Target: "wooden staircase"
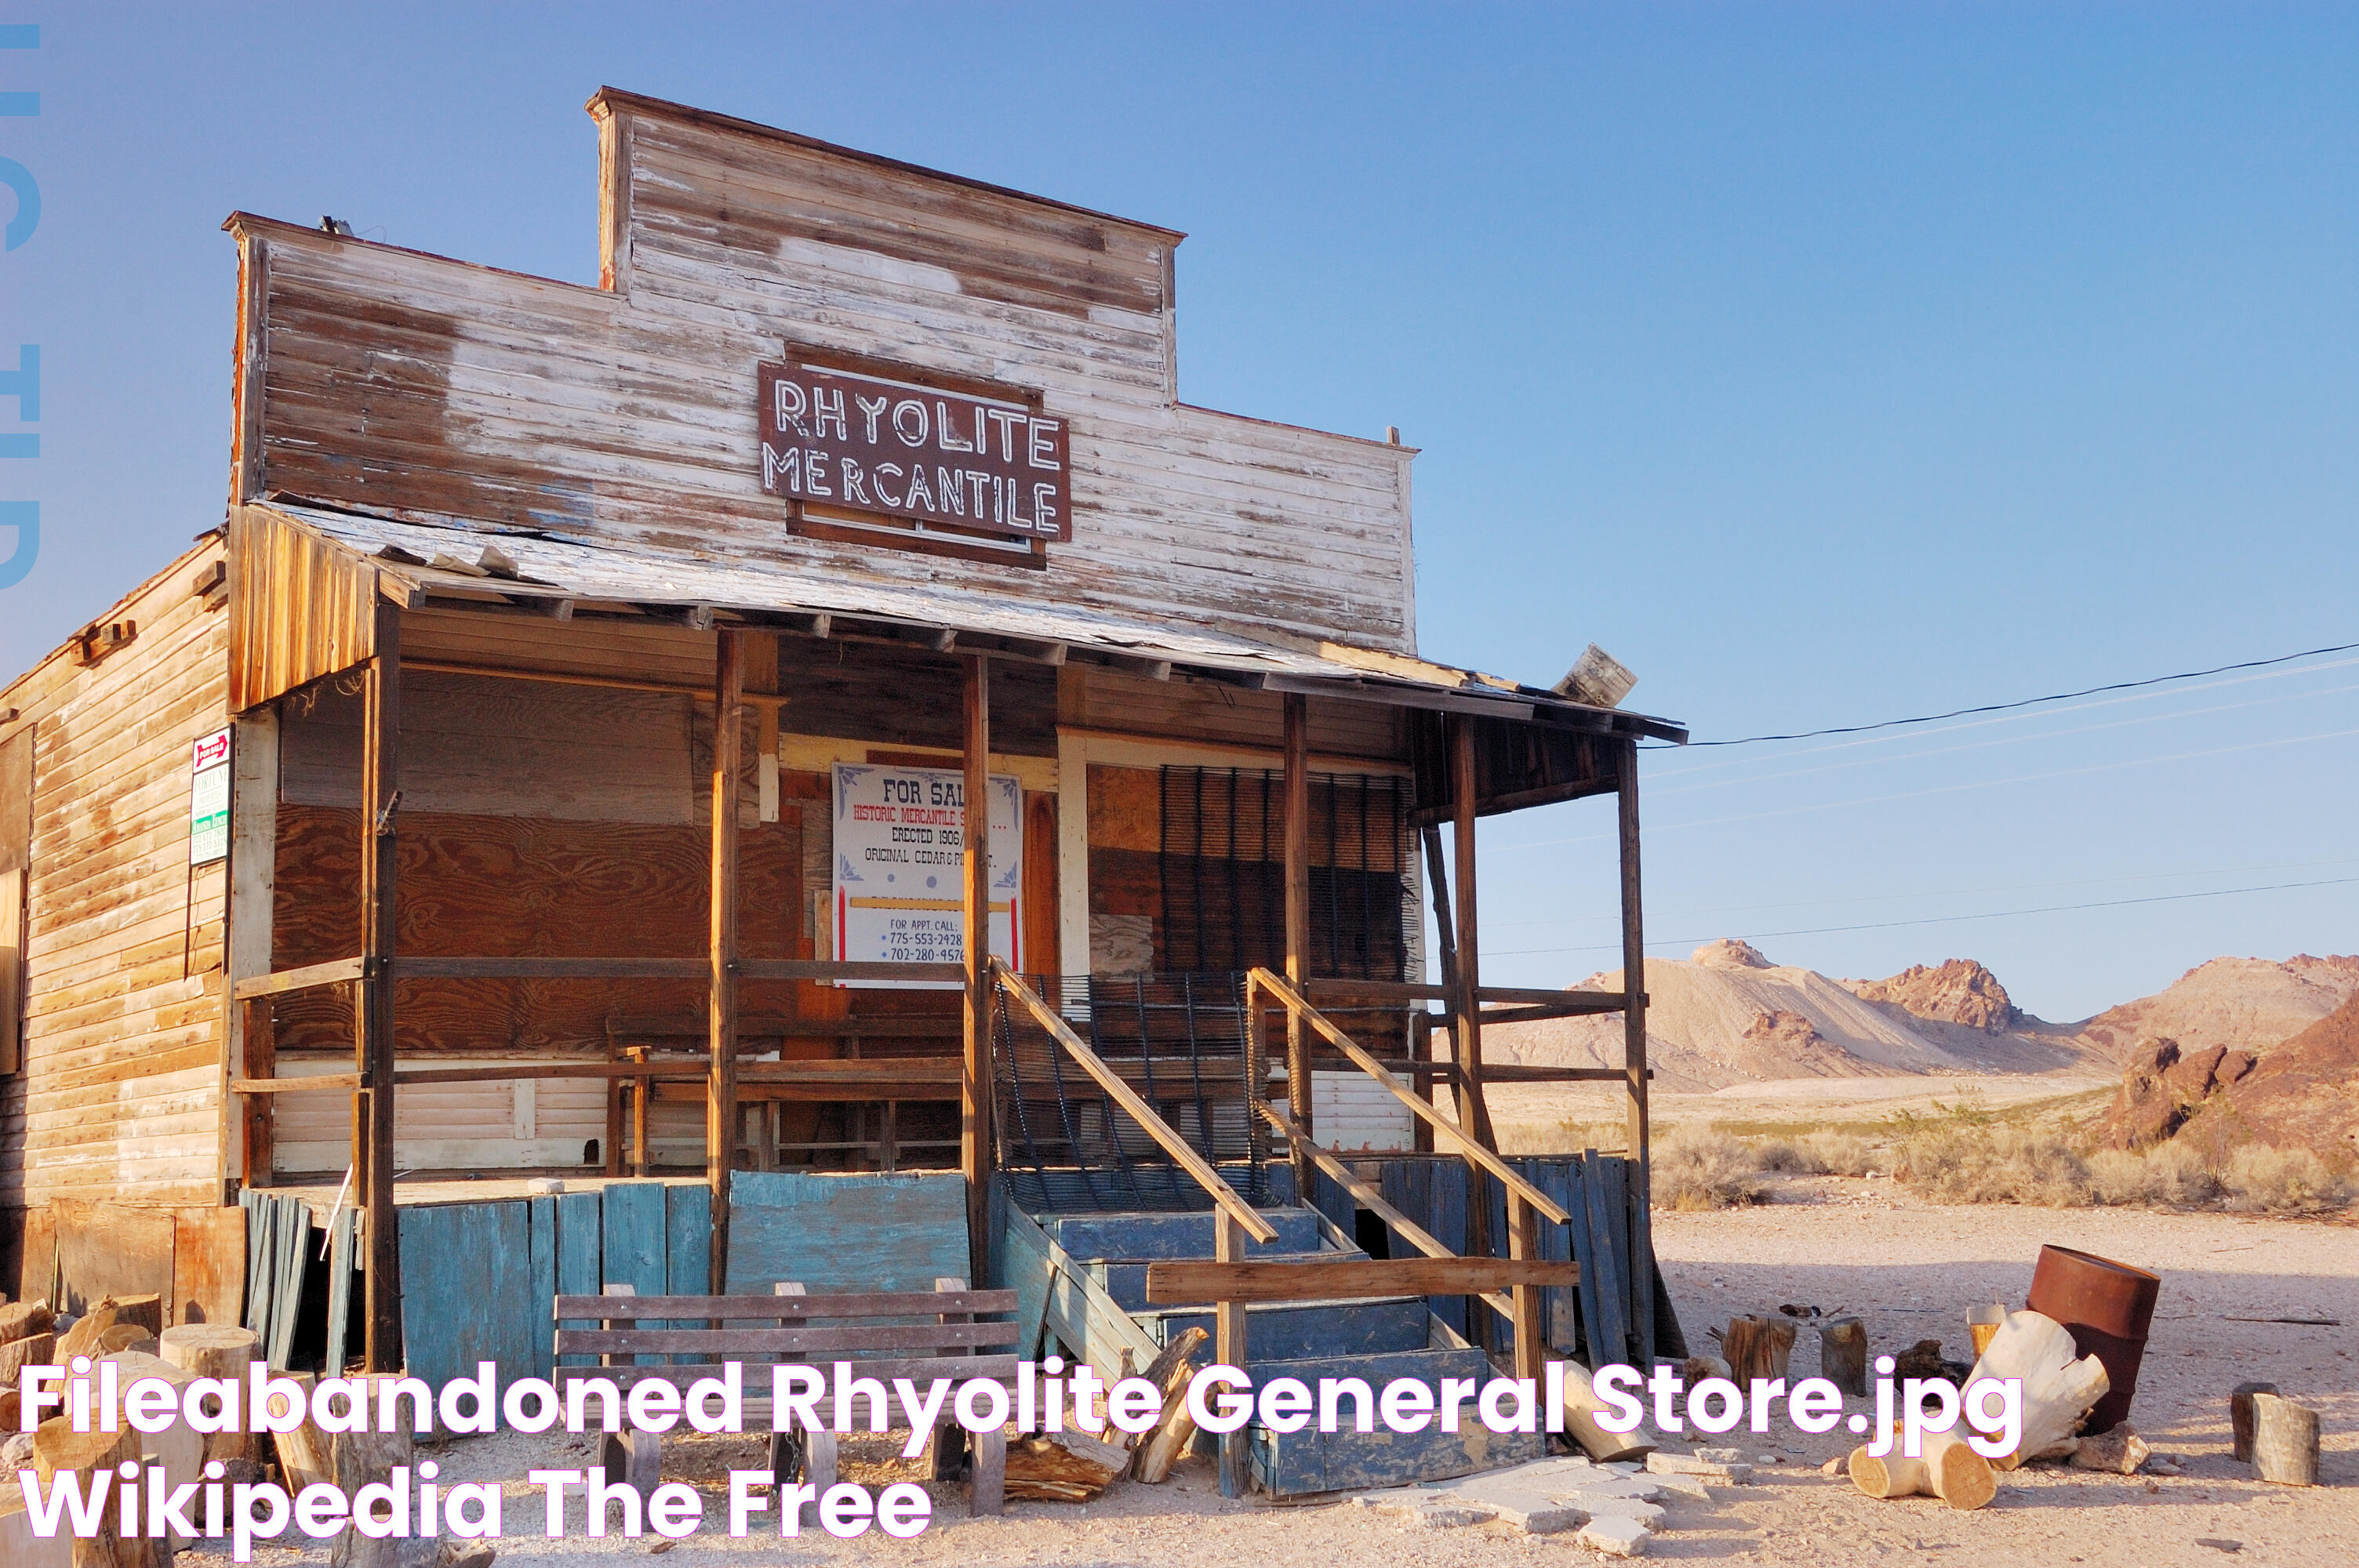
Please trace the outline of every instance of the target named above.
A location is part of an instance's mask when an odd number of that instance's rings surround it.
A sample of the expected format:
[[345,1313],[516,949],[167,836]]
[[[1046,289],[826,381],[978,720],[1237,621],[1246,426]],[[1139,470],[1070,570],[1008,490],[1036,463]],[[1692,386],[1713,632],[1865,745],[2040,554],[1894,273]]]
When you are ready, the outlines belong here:
[[[1404,1376],[1439,1386],[1441,1379],[1541,1378],[1541,1289],[1577,1282],[1576,1265],[1541,1260],[1534,1238],[1537,1217],[1565,1221],[1565,1211],[1390,1073],[1278,977],[1263,968],[1245,975],[1245,1040],[1223,1087],[1242,1101],[1248,1122],[1275,1130],[1288,1156],[1284,1171],[1256,1172],[1257,1184],[1283,1187],[1288,1202],[1255,1207],[1239,1195],[1221,1168],[1163,1117],[1131,1080],[1152,1076],[1103,1057],[1023,979],[995,962],[992,979],[1004,1003],[1045,1033],[1120,1114],[1204,1195],[1197,1210],[1029,1213],[1002,1197],[999,1224],[1007,1284],[1037,1294],[1048,1329],[1110,1379],[1142,1368],[1192,1326],[1212,1334],[1197,1360],[1245,1368],[1257,1388],[1275,1377],[1299,1378],[1316,1395],[1323,1379],[1361,1379],[1374,1391]],[[1512,1258],[1458,1258],[1301,1132],[1297,1118],[1267,1098],[1260,1046],[1264,1011],[1275,1006],[1290,1017],[1290,1082],[1307,1082],[1305,1037],[1316,1033],[1431,1125],[1438,1146],[1456,1152],[1506,1191]],[[1277,1433],[1256,1422],[1217,1441],[1223,1493],[1237,1496],[1249,1482],[1277,1497],[1445,1479],[1540,1456],[1545,1435],[1490,1433],[1468,1409],[1457,1430],[1394,1433],[1370,1408],[1372,1431],[1361,1433],[1348,1395],[1335,1433]],[[1322,1171],[1426,1257],[1375,1260],[1301,1198],[1312,1171]],[[1464,1294],[1485,1303],[1513,1327],[1513,1354],[1504,1368],[1430,1314],[1428,1294]],[[1205,1069],[1198,1063],[1193,1086],[1201,1098]]]

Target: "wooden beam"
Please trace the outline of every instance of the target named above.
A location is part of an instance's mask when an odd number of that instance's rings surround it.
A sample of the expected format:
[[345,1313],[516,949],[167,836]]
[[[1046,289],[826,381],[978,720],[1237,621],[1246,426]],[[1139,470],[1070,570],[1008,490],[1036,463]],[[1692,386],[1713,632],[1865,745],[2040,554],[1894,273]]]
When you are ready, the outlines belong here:
[[1496,1152],[1473,1137],[1464,1128],[1423,1101],[1372,1055],[1300,999],[1281,977],[1263,968],[1247,971],[1248,1007],[1258,1002],[1252,993],[1255,987],[1268,989],[1281,1004],[1302,1011],[1314,1028],[1334,1047],[1440,1134],[1447,1136],[1460,1154],[1521,1195],[1545,1217],[1556,1223],[1569,1223],[1569,1213],[1505,1164]]
[[[741,958],[739,971],[742,979],[764,980],[800,980],[876,979],[951,981],[962,982],[966,972],[963,963],[911,963]],[[847,1033],[893,1033],[892,1029],[860,1029],[846,1023],[840,1032]],[[935,1032],[946,1035],[950,1031],[945,1026]]]
[[353,1173],[365,1233],[364,1358],[367,1371],[391,1373],[402,1366],[398,1233],[394,1204],[395,1061],[395,990],[388,967],[396,944],[396,880],[399,768],[401,611],[380,599],[374,604],[375,651],[364,679],[362,773],[360,877],[362,958],[366,966],[354,1011],[361,1107],[355,1120]]
[[[1216,1299],[1214,1306],[1214,1348],[1216,1364],[1245,1369],[1249,1357],[1248,1324],[1245,1300],[1232,1297]],[[1219,1484],[1223,1498],[1238,1498],[1244,1493],[1248,1464],[1246,1433],[1242,1427],[1218,1435]],[[1214,1211],[1215,1266],[1234,1269],[1245,1266],[1245,1238],[1237,1219],[1224,1208]]]
[[[1290,983],[1300,988],[1307,979],[1310,939],[1310,824],[1307,697],[1296,692],[1283,696],[1283,896],[1286,975]],[[1308,1136],[1315,1137],[1308,1033],[1299,1013],[1288,1010],[1287,1029],[1288,1100],[1290,1116]],[[1310,1201],[1311,1165],[1298,1151],[1293,1162],[1298,1202]]]
[[1189,1304],[1212,1301],[1234,1303],[1276,1303],[1334,1301],[1388,1296],[1477,1294],[1506,1288],[1528,1289],[1578,1284],[1578,1264],[1526,1259],[1520,1260],[1454,1258],[1378,1260],[1209,1262],[1199,1260],[1152,1262],[1147,1271],[1147,1301],[1151,1304]]
[[[1470,1130],[1485,1149],[1495,1150],[1496,1142],[1482,1078],[1479,954],[1477,907],[1475,781],[1473,719],[1459,716],[1449,720],[1452,780],[1455,876],[1455,948],[1458,990],[1452,1010],[1459,1022],[1452,1036],[1465,1104],[1462,1109]],[[1470,1195],[1470,1225],[1484,1229],[1488,1206],[1475,1201],[1479,1195]]]
[[[1151,1106],[1130,1087],[1123,1075],[1088,1046],[1048,1003],[995,959],[992,970],[997,980],[1099,1086],[1122,1111],[1130,1116],[1210,1197],[1219,1210],[1229,1215],[1255,1239],[1266,1245],[1278,1239],[1275,1228],[1239,1196],[1209,1162],[1156,1114]],[[1276,980],[1266,969],[1251,972]]]
[[233,999],[242,1001],[337,984],[346,984],[362,979],[368,970],[366,956],[356,956],[271,974],[258,975],[236,981],[233,988]]
[[964,660],[962,747],[963,779],[962,946],[962,1068],[961,1087],[961,1166],[966,1185],[971,1279],[989,1280],[989,1183],[993,1169],[990,1010],[992,977],[989,940],[990,879],[989,786],[990,727],[988,656],[977,654]]
[[[1431,1259],[1455,1259],[1457,1255],[1360,1178],[1346,1163],[1298,1133],[1289,1124],[1282,1111],[1264,1104],[1262,1112],[1292,1144],[1306,1145],[1312,1162],[1360,1206],[1379,1216],[1398,1237]],[[1469,1298],[1487,1306],[1511,1323],[1516,1319],[1513,1300],[1503,1294],[1478,1292]]]
[[717,633],[711,806],[708,1077],[706,1112],[706,1177],[712,1195],[708,1286],[725,1281],[731,1188],[739,1130],[737,1087],[738,847],[738,798],[743,759],[744,694],[746,655],[744,633],[725,628]]
[[[244,1184],[250,1188],[268,1188],[275,1179],[275,1108],[267,1099],[242,1104],[239,1111],[244,1140],[242,1167]],[[243,1014],[243,1072],[266,1080],[276,1074],[275,1012],[269,1001],[260,999],[233,1003]],[[237,1084],[233,1080],[230,1089],[237,1093]]]
[[1616,759],[1621,917],[1624,956],[1625,1070],[1628,1098],[1626,1137],[1632,1170],[1628,1189],[1632,1241],[1631,1281],[1631,1320],[1642,1365],[1651,1362],[1655,1351],[1649,1108],[1641,887],[1636,745],[1633,739],[1617,747]]
[[397,957],[388,966],[395,979],[703,979],[711,976],[710,957],[680,958],[625,957]]

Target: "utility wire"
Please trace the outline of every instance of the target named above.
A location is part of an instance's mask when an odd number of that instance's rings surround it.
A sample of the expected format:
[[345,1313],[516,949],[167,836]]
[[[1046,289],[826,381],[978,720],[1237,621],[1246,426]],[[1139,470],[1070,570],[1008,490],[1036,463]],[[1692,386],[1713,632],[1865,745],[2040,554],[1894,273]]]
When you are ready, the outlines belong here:
[[[1742,934],[1739,939],[1751,941],[1807,935],[1836,934],[2107,908],[2356,883],[2359,876],[2042,907],[1937,917],[1928,917],[1848,925]],[[1620,944],[1595,944],[1587,946],[1483,953],[1484,958],[1618,950]],[[1677,946],[1720,939],[1714,936],[1649,940],[1647,946]]]
[[[2359,642],[2138,680],[2108,684],[2010,702],[1964,708],[1945,712],[1857,725],[1723,740],[1691,741],[1684,749],[1734,746],[1774,741],[1791,741],[1830,736],[1858,734],[1990,713],[2002,712],[2096,695],[2135,689],[2244,670],[2261,668],[2359,648]],[[1643,749],[1683,749],[1663,745]]]

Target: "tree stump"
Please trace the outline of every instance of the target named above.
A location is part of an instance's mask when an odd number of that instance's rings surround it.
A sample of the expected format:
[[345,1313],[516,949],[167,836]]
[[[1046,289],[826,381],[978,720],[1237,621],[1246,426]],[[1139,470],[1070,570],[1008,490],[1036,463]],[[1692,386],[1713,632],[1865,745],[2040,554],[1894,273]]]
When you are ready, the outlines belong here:
[[1835,1384],[1846,1396],[1864,1397],[1869,1393],[1867,1337],[1863,1320],[1852,1315],[1829,1320],[1820,1325],[1820,1353],[1821,1375]]
[[1911,1459],[1896,1447],[1882,1456],[1871,1454],[1864,1444],[1851,1453],[1846,1470],[1861,1491],[1873,1498],[1890,1498],[1923,1494],[1934,1496],[1954,1509],[1970,1510],[1986,1506],[1995,1496],[1995,1473],[1990,1461],[1973,1451],[1959,1430],[1924,1435],[1919,1457]]
[[[193,1324],[166,1328],[159,1337],[159,1357],[198,1377],[228,1380],[243,1385],[249,1363],[257,1357],[259,1337],[255,1331],[236,1325]],[[258,1444],[255,1434],[242,1432],[206,1434],[206,1460],[250,1460],[256,1457]]]
[[[397,1423],[396,1432],[323,1434],[307,1423],[305,1430],[324,1450],[325,1475],[350,1500],[365,1486],[389,1484],[394,1467],[413,1465],[414,1440],[406,1423]],[[332,1539],[330,1568],[434,1568],[443,1561],[446,1543],[455,1552],[468,1542],[415,1536],[373,1539],[349,1528]],[[378,1379],[362,1379],[372,1410],[376,1406]]]
[[2276,1395],[2280,1391],[2276,1384],[2264,1381],[2248,1381],[2235,1386],[2230,1400],[2233,1439],[2233,1458],[2241,1463],[2253,1463],[2256,1425],[2256,1420],[2253,1396],[2260,1394]]
[[27,1365],[57,1365],[55,1336],[45,1331],[0,1345],[0,1384],[11,1390],[19,1389],[21,1369]]
[[2320,1419],[2317,1411],[2272,1393],[2252,1394],[2255,1414],[2253,1460],[2263,1480],[2277,1484],[2306,1487],[2317,1485],[2320,1453]]
[[1722,1339],[1722,1354],[1730,1366],[1732,1380],[1741,1389],[1748,1389],[1753,1379],[1784,1379],[1788,1374],[1791,1350],[1796,1337],[1796,1325],[1791,1319],[1741,1316],[1732,1320]]
[[0,1343],[51,1332],[53,1326],[53,1314],[47,1301],[37,1300],[0,1306]]
[[117,1433],[73,1433],[69,1417],[60,1416],[43,1423],[34,1438],[36,1477],[44,1488],[54,1486],[60,1474],[79,1473],[86,1498],[100,1476],[110,1477],[100,1532],[89,1539],[75,1538],[71,1548],[71,1568],[165,1568],[162,1541],[122,1535],[116,1488],[124,1484],[117,1467],[125,1461],[137,1462],[143,1454],[139,1434],[127,1429]]

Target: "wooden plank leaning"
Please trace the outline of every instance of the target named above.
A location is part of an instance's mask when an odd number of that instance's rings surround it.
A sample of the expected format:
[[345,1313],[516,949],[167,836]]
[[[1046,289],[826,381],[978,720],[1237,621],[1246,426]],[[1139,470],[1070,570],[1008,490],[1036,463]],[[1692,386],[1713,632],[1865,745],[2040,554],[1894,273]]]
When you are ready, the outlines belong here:
[[1267,989],[1283,1006],[1301,1011],[1311,1027],[1434,1130],[1452,1141],[1461,1154],[1520,1197],[1540,1216],[1555,1223],[1569,1223],[1570,1215],[1462,1128],[1455,1120],[1434,1108],[1316,1010],[1311,1008],[1290,985],[1268,969],[1257,968],[1248,971],[1248,987]]

